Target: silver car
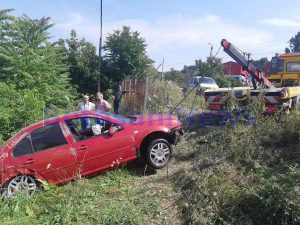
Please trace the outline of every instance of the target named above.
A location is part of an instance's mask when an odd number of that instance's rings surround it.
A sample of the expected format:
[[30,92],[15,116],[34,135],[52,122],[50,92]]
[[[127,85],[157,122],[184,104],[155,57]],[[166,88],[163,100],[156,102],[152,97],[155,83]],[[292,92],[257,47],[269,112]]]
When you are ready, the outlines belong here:
[[216,83],[214,79],[209,77],[202,77],[201,79],[200,77],[197,88],[198,93],[203,93],[205,90],[210,89],[215,89],[220,87],[216,84]]
[[212,89],[219,88],[219,87],[216,83],[214,79],[209,77],[193,76],[192,78],[191,76],[187,82],[187,86],[184,88],[184,91],[186,91],[191,88],[192,88],[196,85],[197,85],[196,89],[197,93],[202,93],[206,90],[208,89]]

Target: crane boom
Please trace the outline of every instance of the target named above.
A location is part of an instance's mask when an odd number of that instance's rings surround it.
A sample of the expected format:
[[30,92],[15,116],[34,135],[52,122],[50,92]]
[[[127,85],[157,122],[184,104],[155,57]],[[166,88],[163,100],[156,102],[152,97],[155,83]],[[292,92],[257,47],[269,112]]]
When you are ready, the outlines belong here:
[[224,49],[225,52],[230,56],[238,63],[242,66],[244,70],[248,71],[251,76],[252,76],[253,84],[253,85],[256,90],[256,83],[253,81],[255,80],[261,84],[262,84],[269,88],[275,88],[265,76],[264,77],[260,70],[256,68],[256,66],[252,63],[242,54],[239,51],[236,47],[225,39],[222,39],[221,44]]

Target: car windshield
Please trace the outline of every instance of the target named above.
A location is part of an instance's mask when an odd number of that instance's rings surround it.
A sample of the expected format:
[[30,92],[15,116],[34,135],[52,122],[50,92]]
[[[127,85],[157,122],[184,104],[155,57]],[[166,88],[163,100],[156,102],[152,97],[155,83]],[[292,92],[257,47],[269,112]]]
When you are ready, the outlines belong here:
[[213,79],[211,78],[204,77],[206,78],[201,78],[200,83],[210,84],[214,84],[215,83]]
[[112,118],[121,122],[122,123],[128,124],[132,122],[132,118],[128,118],[121,116],[106,112],[98,111],[97,113],[101,115],[108,116],[106,117]]

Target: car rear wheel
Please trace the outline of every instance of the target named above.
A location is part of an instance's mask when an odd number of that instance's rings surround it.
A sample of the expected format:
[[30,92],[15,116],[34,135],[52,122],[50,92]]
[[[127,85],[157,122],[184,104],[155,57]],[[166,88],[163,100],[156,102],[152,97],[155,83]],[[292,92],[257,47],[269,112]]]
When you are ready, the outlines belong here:
[[146,156],[147,164],[151,167],[155,169],[159,169],[165,167],[168,163],[170,161],[171,155],[171,147],[168,141],[164,139],[156,139],[149,143],[146,153]]
[[5,189],[3,193],[3,197],[8,198],[13,197],[18,193],[26,194],[27,195],[31,195],[35,193],[38,188],[38,183],[33,177],[26,175],[20,175],[10,180],[6,185]]

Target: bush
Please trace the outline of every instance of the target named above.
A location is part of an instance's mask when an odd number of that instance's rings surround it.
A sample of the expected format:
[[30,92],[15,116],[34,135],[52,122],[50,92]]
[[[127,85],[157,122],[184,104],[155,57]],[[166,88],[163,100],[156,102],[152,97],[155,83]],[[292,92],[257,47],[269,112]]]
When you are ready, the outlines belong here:
[[180,87],[173,82],[172,81],[150,80],[149,85],[148,97],[147,102],[147,109],[148,113],[166,113],[182,99],[183,95],[182,90],[181,92]]
[[11,136],[22,128],[32,123],[43,119],[43,110],[44,102],[39,99],[36,95],[35,91],[17,91],[14,86],[0,83],[0,99],[2,103],[0,107],[0,117],[1,137],[2,141],[7,139],[11,137]]

